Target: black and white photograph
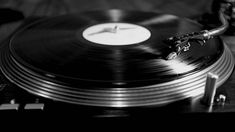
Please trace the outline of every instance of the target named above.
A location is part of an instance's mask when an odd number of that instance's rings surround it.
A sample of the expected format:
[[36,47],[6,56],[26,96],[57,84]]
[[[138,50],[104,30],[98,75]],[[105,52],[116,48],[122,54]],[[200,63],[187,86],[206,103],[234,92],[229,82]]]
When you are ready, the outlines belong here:
[[234,72],[235,36],[235,0],[0,0],[0,115],[4,113],[31,113],[35,114],[54,113],[72,114],[73,116],[85,118],[131,118],[169,116],[215,116],[219,115],[234,116],[235,110],[235,76]]

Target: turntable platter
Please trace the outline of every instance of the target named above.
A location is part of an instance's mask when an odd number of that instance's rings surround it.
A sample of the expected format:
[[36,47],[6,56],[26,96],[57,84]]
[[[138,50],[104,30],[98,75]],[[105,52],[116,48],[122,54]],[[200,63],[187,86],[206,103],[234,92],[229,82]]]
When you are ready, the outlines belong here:
[[8,45],[4,45],[1,55],[1,69],[7,78],[20,87],[34,94],[53,99],[83,105],[119,107],[155,105],[163,104],[191,96],[200,95],[203,91],[205,76],[208,72],[216,72],[222,79],[219,80],[219,86],[228,78],[232,71],[233,67],[233,61],[232,56],[229,50],[219,38],[215,38],[208,41],[206,45],[202,46],[196,42],[192,42],[190,50],[182,54],[177,58],[173,60],[164,60],[162,57],[165,50],[167,50],[167,46],[162,40],[169,37],[202,30],[203,26],[193,21],[177,17],[172,15],[144,12],[113,10],[101,11],[89,12],[59,16],[51,18],[43,19],[31,24],[14,34]]
[[[167,38],[175,34],[182,34],[202,30],[202,27],[196,23],[168,15],[130,12],[129,13],[121,11],[111,11],[109,12],[93,12],[82,14],[76,14],[48,19],[36,23],[28,27],[14,36],[11,41],[10,46],[11,53],[14,58],[24,65],[33,70],[54,76],[94,81],[115,82],[125,83],[129,81],[151,80],[160,81],[167,81],[171,78],[175,79],[174,75],[193,72],[209,65],[219,57],[222,52],[222,46],[219,40],[214,40],[210,42],[204,47],[195,47],[193,51],[181,57],[176,61],[165,61],[160,58],[162,50],[167,46],[162,42],[162,38]],[[114,25],[107,25],[107,23],[114,23],[116,22],[133,23],[137,25],[140,25],[151,31],[151,37],[145,41],[131,45],[121,46],[115,46],[101,45],[90,42],[83,38],[82,34],[85,29],[90,26],[102,23],[106,23],[106,26],[111,27]],[[135,13],[140,15],[137,17],[132,17]],[[133,25],[127,25],[127,27],[133,27]],[[206,59],[209,55],[211,59]],[[120,34],[127,32],[129,31],[124,31]],[[199,50],[201,54],[197,54]],[[119,23],[115,25],[120,25]]]

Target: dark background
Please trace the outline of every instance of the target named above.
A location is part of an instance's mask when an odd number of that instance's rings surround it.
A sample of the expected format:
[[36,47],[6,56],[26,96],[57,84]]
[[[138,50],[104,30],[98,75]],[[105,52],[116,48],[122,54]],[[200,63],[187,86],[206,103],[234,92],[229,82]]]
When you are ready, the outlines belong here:
[[[26,18],[34,16],[39,17],[48,16],[52,16],[71,13],[76,12],[80,12],[94,10],[119,9],[132,10],[147,11],[151,11],[155,12],[166,13],[188,18],[195,19],[199,18],[202,14],[211,12],[211,9],[213,0],[0,0],[0,42],[12,33]],[[13,12],[11,11],[17,11],[18,13]]]
[[206,12],[210,11],[211,7],[212,0],[0,0],[0,7],[5,7],[17,10],[22,11],[25,16],[30,16],[34,15],[41,16],[47,16],[54,15],[63,14],[71,12],[77,12],[89,10],[101,10],[117,8],[120,9],[134,10],[149,11],[160,12],[174,14],[179,16],[188,17],[192,17],[200,15]]

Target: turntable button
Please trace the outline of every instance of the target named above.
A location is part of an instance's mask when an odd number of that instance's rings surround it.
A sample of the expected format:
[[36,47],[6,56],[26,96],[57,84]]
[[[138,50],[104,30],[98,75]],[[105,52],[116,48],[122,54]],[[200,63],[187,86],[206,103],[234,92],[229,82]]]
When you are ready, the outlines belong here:
[[15,104],[16,103],[15,99],[11,99],[13,100],[10,100],[10,104]]
[[223,105],[225,104],[226,100],[226,96],[222,94],[220,94],[216,99],[217,103]]
[[11,99],[10,102],[11,103],[5,103],[0,105],[0,110],[18,110],[19,109],[19,105],[20,104],[16,103],[15,99]]
[[19,104],[1,104],[0,106],[0,110],[18,110],[19,108]]
[[219,96],[219,101],[224,103],[226,100],[226,96],[221,94]]
[[44,103],[29,103],[31,104],[26,104],[24,108],[26,110],[43,110],[44,108]]

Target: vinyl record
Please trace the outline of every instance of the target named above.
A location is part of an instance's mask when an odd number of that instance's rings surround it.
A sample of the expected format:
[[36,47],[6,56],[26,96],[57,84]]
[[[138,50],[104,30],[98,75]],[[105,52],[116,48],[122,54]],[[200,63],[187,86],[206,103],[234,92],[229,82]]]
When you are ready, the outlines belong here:
[[[233,66],[233,62],[230,51],[225,47],[221,39],[217,38],[211,39],[203,46],[196,42],[192,42],[190,50],[181,54],[175,60],[164,60],[163,55],[168,50],[168,45],[162,41],[172,36],[184,34],[203,30],[203,26],[193,21],[172,15],[147,12],[112,10],[107,11],[95,11],[59,16],[40,20],[18,31],[11,39],[8,45],[3,48],[1,55],[2,71],[12,82],[24,89],[32,93],[45,97],[67,102],[86,105],[99,106],[126,107],[124,106],[139,106],[163,104],[190,96],[202,93],[202,87],[206,73],[216,71],[226,73],[225,79],[220,80],[222,84],[231,73]],[[223,69],[218,70],[219,65],[224,65]],[[223,71],[225,67],[229,71]]]

